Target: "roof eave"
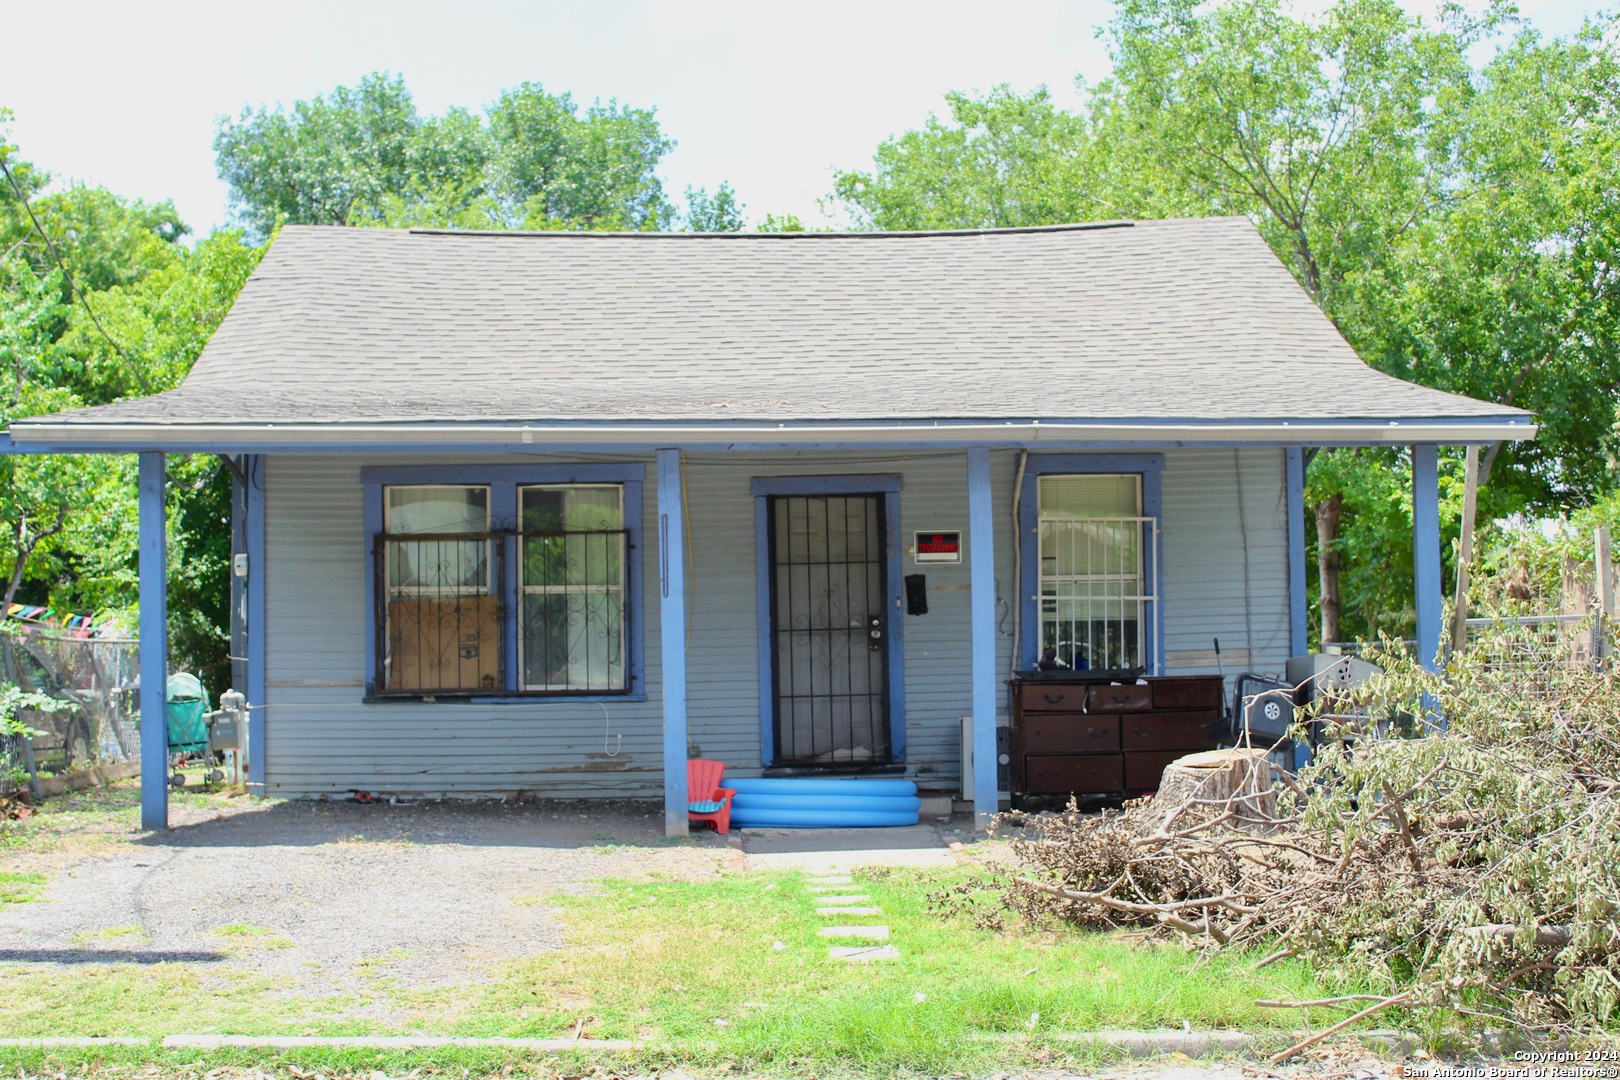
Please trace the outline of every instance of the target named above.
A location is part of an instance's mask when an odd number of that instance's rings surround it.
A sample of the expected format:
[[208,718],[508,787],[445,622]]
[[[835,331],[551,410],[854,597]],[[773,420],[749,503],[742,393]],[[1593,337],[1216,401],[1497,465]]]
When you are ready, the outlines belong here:
[[920,445],[971,445],[1029,447],[1047,444],[1262,445],[1404,445],[1423,443],[1462,445],[1533,439],[1538,428],[1527,414],[1500,416],[1387,420],[1260,420],[1237,422],[1163,421],[1059,421],[1015,420],[992,422],[901,421],[866,423],[767,422],[497,423],[255,423],[53,422],[47,417],[16,422],[8,433],[0,433],[0,453],[248,452],[362,449],[393,452],[451,448],[514,449],[566,448],[619,449],[667,447],[755,447],[842,448]]

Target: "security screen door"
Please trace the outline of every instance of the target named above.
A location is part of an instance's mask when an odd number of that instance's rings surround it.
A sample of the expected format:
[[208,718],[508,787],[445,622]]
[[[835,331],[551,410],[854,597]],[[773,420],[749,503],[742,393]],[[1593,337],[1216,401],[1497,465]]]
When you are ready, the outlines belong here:
[[820,496],[774,496],[770,498],[771,596],[776,755],[778,765],[826,765],[858,767],[888,764],[892,759],[888,710],[884,498],[880,493]]

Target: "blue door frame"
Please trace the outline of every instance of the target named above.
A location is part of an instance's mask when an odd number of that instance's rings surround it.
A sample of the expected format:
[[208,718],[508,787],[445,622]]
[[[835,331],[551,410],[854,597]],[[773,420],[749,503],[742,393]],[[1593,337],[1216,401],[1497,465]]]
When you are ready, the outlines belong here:
[[756,507],[756,584],[758,624],[761,765],[768,768],[776,764],[775,703],[773,672],[769,497],[781,495],[842,495],[883,494],[886,566],[885,597],[891,617],[887,620],[888,712],[892,765],[905,763],[906,739],[904,680],[903,621],[899,616],[902,592],[902,553],[900,543],[900,476],[886,474],[755,477],[751,485]]

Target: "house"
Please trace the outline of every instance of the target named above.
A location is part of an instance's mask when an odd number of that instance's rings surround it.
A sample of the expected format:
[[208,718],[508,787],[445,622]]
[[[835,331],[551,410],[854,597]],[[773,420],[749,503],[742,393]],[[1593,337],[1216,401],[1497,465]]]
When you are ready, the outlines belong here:
[[[285,227],[182,387],[155,396],[14,423],[11,452],[140,453],[143,684],[163,682],[165,454],[204,452],[232,457],[239,479],[254,791],[281,796],[350,792],[664,797],[669,831],[685,831],[687,755],[722,759],[733,776],[780,770],[902,773],[929,789],[956,786],[966,716],[976,759],[991,761],[1009,675],[1051,649],[1060,662],[1178,673],[1214,671],[1213,638],[1221,638],[1228,670],[1276,670],[1305,648],[1304,471],[1308,447],[1395,444],[1412,448],[1419,639],[1431,658],[1441,642],[1436,446],[1534,437],[1527,413],[1402,382],[1364,366],[1244,218],[1220,218],[928,233],[739,235],[484,233]],[[146,823],[167,821],[160,747],[147,740]],[[996,807],[994,770],[977,770],[973,795],[981,821]]]

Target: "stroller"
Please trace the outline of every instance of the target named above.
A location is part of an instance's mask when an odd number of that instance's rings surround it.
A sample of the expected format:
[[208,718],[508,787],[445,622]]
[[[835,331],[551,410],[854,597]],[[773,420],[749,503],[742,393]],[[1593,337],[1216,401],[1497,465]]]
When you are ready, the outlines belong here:
[[189,758],[202,760],[210,766],[204,777],[206,782],[217,783],[224,779],[224,772],[215,767],[209,732],[210,711],[208,695],[197,676],[182,672],[169,676],[166,686],[166,723],[170,774],[168,782],[171,787],[182,787],[187,780],[179,768]]

